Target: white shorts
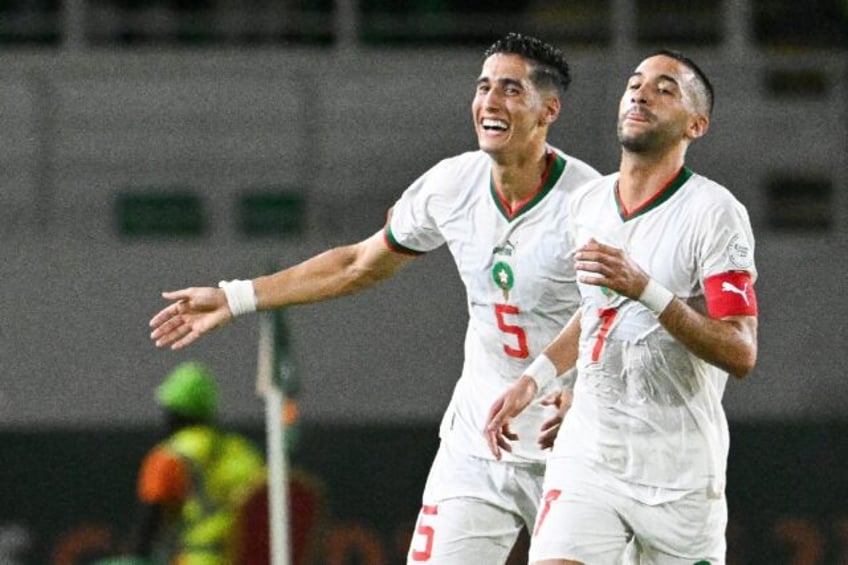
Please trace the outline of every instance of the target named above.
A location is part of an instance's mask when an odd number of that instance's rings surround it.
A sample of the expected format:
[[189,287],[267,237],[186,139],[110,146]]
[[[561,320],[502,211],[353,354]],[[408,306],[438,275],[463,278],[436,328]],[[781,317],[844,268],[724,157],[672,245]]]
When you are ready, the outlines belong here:
[[509,463],[470,456],[462,453],[442,442],[429,474],[422,499],[423,503],[411,542],[407,560],[407,564],[456,565],[468,565],[474,563],[493,565],[505,563],[522,527],[531,528],[536,516],[537,504],[540,499],[544,474],[544,463]]
[[727,512],[726,498],[708,498],[706,488],[695,491],[678,491],[679,497],[664,503],[649,505],[625,494],[626,490],[617,479],[591,471],[574,460],[566,458],[551,458],[548,462],[543,498],[531,540],[530,563],[547,559],[567,559],[595,565],[610,565],[637,560],[642,564],[689,565],[705,563],[719,565],[725,563]]

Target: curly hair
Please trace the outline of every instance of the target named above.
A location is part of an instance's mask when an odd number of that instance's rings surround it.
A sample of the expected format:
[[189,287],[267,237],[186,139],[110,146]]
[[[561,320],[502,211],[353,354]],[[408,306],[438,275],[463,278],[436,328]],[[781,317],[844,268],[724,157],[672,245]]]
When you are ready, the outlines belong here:
[[484,60],[492,55],[501,53],[508,54],[517,54],[532,62],[534,68],[531,72],[530,78],[537,87],[555,89],[560,96],[564,95],[571,82],[570,69],[563,52],[558,48],[537,38],[518,33],[512,32],[494,42],[484,53]]

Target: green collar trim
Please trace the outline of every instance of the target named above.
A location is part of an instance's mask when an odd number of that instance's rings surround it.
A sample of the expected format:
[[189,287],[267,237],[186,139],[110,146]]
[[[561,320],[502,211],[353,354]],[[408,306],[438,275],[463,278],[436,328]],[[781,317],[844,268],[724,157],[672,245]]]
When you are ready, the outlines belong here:
[[546,196],[561,177],[566,167],[566,162],[564,158],[554,151],[550,151],[547,156],[548,162],[538,188],[528,199],[520,203],[512,210],[504,201],[496,187],[493,178],[490,178],[490,192],[497,208],[504,217],[509,221],[513,220],[526,213],[534,207]]
[[635,209],[628,212],[623,205],[620,198],[618,182],[617,181],[614,188],[615,194],[615,200],[620,218],[625,222],[645,214],[650,211],[658,207],[673,196],[694,173],[684,165],[677,174],[668,181],[662,188],[643,204]]

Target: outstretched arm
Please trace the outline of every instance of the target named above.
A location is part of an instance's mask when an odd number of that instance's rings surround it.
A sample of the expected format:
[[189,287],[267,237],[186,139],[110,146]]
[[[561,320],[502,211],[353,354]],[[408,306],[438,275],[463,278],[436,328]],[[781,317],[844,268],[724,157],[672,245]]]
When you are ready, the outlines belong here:
[[[270,275],[258,277],[251,282],[257,310],[267,310],[292,305],[322,301],[350,294],[369,287],[394,275],[415,257],[392,251],[385,242],[381,231],[359,243],[330,249],[299,264]],[[170,303],[150,320],[151,337],[158,347],[184,348],[211,331],[228,323],[234,317],[223,289],[210,287],[190,287],[161,294]]]
[[658,310],[658,320],[666,330],[696,356],[727,371],[738,378],[743,378],[753,370],[757,355],[757,317],[750,315],[728,316],[718,319],[702,314],[655,283],[645,292],[652,280],[623,250],[591,240],[577,251],[575,265],[577,270],[593,273],[589,275],[581,275],[579,280],[584,283],[606,287],[632,299],[639,300],[651,309]]
[[[510,421],[521,413],[534,399],[540,387],[539,379],[545,382],[551,378],[563,374],[575,365],[578,357],[580,326],[580,313],[578,309],[557,337],[551,342],[518,380],[494,402],[489,411],[487,422],[484,431],[490,450],[497,459],[501,459],[501,450],[511,451],[510,442],[519,438],[510,428]],[[544,429],[539,442],[544,446]]]

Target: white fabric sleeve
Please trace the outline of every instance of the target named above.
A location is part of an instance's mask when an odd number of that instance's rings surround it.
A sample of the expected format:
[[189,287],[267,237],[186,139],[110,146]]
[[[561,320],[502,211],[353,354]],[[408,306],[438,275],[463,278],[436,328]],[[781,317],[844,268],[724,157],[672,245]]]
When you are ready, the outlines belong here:
[[437,215],[444,199],[440,193],[441,187],[446,180],[440,169],[440,165],[436,165],[410,185],[391,209],[386,229],[386,236],[392,244],[417,252],[425,252],[430,251],[444,244],[445,240],[439,227]]
[[699,240],[697,244],[698,251],[699,277],[702,282],[711,276],[732,271],[748,271],[754,281],[757,275],[754,260],[754,237],[747,211],[743,205],[729,196],[721,200],[705,214],[698,234]]

